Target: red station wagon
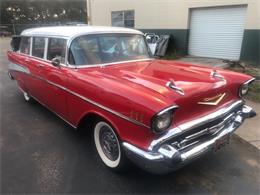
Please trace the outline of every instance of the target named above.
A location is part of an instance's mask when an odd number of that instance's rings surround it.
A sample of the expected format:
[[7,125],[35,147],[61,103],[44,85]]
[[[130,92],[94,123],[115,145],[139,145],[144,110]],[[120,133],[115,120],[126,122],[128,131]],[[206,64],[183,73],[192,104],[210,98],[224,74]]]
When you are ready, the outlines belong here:
[[225,70],[193,65],[185,62],[160,60],[152,57],[142,32],[136,30],[123,28],[84,26],[60,26],[58,27],[46,27],[30,29],[23,31],[20,36],[13,37],[11,44],[13,50],[8,52],[10,78],[16,80],[19,88],[22,92],[26,101],[36,100],[55,113],[74,128],[90,126],[84,130],[93,132],[93,140],[97,153],[104,164],[114,170],[123,170],[130,160],[142,168],[153,173],[163,174],[177,169],[207,152],[217,150],[228,142],[231,134],[243,123],[244,119],[257,115],[249,106],[245,105],[243,97],[248,92],[248,85],[255,79],[250,76]]

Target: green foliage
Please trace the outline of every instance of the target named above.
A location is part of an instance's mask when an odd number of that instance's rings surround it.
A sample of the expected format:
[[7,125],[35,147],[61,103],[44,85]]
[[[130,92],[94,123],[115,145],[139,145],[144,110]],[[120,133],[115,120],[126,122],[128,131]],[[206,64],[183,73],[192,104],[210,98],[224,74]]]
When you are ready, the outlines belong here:
[[26,0],[1,0],[0,3],[1,11],[0,24],[4,25],[9,24],[51,24],[55,23],[62,24],[70,22],[79,22],[86,23],[87,16],[86,15],[87,10],[86,4],[86,0]]

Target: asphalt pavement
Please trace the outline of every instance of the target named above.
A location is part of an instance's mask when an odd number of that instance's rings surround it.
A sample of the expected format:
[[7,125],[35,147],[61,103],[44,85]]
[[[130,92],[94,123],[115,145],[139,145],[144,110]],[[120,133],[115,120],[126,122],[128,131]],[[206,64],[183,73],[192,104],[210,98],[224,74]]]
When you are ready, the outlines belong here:
[[1,95],[0,112],[1,132],[0,136],[1,156],[0,162],[1,168],[1,183],[0,184],[1,194],[8,193],[79,193],[86,194],[90,193],[115,194],[157,194],[190,193],[203,194],[207,193],[214,194],[260,194],[260,154],[258,150],[249,144],[233,136],[229,145],[215,153],[208,154],[185,167],[177,171],[170,174],[161,176],[149,174],[133,166],[129,172],[121,174],[112,172],[105,167],[98,158],[90,144],[87,135],[74,130],[59,118],[38,103],[29,104],[24,101],[22,95],[17,88],[16,82],[9,79],[7,75],[7,68],[8,62],[6,56],[9,40],[0,38],[0,87]]

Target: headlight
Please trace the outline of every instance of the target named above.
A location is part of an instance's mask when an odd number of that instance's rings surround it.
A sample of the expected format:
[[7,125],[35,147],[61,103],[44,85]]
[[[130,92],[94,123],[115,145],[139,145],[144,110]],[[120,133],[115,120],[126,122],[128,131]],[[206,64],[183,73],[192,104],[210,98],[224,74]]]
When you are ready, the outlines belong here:
[[152,130],[156,133],[160,133],[169,128],[172,122],[173,118],[173,113],[177,106],[172,106],[174,107],[170,107],[160,112],[152,118],[152,122],[151,127],[152,125]]
[[247,94],[249,88],[248,84],[243,84],[240,88],[240,95],[241,97]]
[[242,97],[248,93],[249,88],[249,84],[250,84],[256,79],[254,78],[251,79],[241,85],[239,89],[239,96]]

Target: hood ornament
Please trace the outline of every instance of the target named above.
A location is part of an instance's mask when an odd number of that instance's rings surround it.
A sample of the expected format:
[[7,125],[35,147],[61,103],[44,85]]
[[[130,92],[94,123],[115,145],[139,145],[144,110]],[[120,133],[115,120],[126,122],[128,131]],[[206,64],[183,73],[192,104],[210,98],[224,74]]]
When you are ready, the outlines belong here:
[[225,80],[223,76],[216,71],[218,70],[213,70],[210,74],[211,77],[218,78],[222,80]]
[[170,80],[170,81],[166,83],[166,86],[174,90],[179,93],[179,94],[184,95],[184,91],[180,88],[175,85],[174,80]]
[[225,97],[226,93],[221,93],[223,94],[219,94],[213,97],[203,99],[203,101],[199,102],[198,103],[198,104],[207,105],[211,105],[213,106],[218,105],[221,100]]

